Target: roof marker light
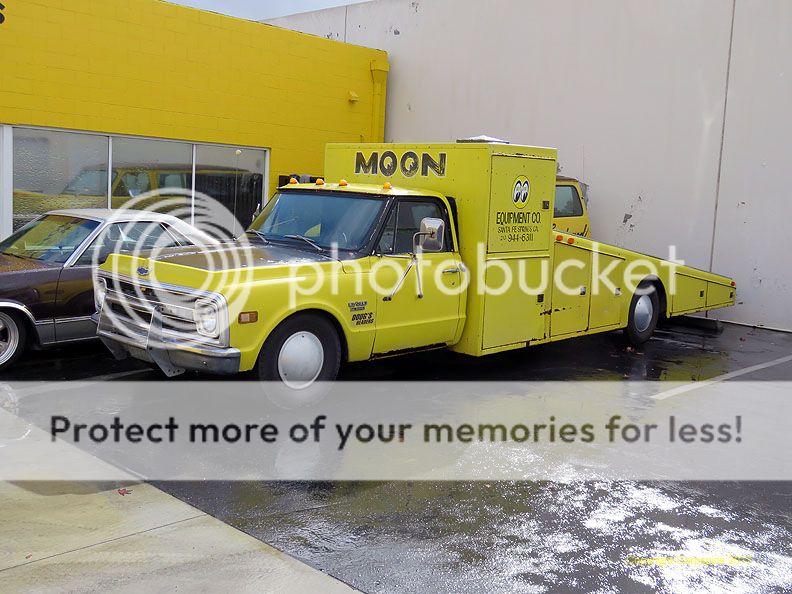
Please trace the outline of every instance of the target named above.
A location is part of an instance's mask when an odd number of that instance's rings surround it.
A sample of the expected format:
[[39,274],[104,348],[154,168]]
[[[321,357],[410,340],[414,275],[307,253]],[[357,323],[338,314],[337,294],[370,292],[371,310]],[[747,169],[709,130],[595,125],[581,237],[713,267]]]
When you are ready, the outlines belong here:
[[568,238],[567,243],[571,245],[572,244],[574,244],[575,240],[573,237],[569,237],[571,238]]
[[322,178],[318,178],[315,183],[315,184],[320,186],[325,184],[324,180]]
[[295,185],[299,183],[297,179],[293,177],[291,179],[290,177],[289,184],[291,185]]
[[348,182],[345,179],[341,179],[338,184],[339,186],[344,187],[348,186]]
[[557,235],[556,237],[556,241],[561,241],[563,240],[563,236],[561,235]]
[[383,185],[383,189],[386,190],[391,190],[392,188],[392,184],[389,182],[385,182]]

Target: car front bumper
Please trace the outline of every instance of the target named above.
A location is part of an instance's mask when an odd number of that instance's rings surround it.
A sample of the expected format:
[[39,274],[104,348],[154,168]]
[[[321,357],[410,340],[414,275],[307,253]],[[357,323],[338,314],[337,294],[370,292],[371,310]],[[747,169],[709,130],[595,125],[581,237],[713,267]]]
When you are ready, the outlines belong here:
[[129,357],[155,364],[169,377],[180,375],[187,370],[202,371],[224,375],[237,374],[240,370],[240,350],[233,348],[223,348],[197,343],[187,343],[168,336],[162,332],[161,318],[155,310],[147,327],[124,325],[123,329],[116,327],[106,314],[95,314],[94,318],[97,323],[97,335],[117,360]]

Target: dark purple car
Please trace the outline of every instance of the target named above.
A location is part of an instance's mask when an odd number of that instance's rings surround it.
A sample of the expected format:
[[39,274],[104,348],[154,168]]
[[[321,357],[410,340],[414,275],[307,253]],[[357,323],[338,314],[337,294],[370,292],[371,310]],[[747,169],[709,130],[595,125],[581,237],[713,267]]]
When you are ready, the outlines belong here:
[[79,209],[54,211],[36,218],[0,243],[0,372],[14,363],[29,348],[38,348],[96,338],[96,327],[90,316],[96,311],[93,288],[93,275],[96,264],[104,261],[109,254],[115,252],[199,244],[213,242],[210,238],[185,222],[165,214],[133,210]]

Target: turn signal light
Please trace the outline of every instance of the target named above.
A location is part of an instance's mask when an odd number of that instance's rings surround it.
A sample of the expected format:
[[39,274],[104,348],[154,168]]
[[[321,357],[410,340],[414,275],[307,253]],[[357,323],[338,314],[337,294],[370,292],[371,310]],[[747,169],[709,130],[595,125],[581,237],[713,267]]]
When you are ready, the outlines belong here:
[[293,177],[291,179],[290,177],[289,183],[290,185],[294,185],[299,183],[297,179]]
[[250,311],[248,312],[243,312],[239,314],[238,319],[239,324],[245,324],[256,323],[258,320],[258,315],[257,311]]
[[344,187],[348,186],[348,182],[346,180],[342,179],[339,182],[338,186]]
[[316,185],[320,185],[320,186],[325,184],[324,180],[322,178],[318,178],[315,183]]

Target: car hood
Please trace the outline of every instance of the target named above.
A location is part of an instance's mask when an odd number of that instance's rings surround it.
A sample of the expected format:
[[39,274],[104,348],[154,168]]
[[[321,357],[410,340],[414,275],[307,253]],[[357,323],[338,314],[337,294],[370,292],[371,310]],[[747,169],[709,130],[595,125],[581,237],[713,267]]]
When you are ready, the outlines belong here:
[[5,275],[10,273],[25,272],[37,270],[57,270],[61,265],[41,261],[36,259],[16,256],[4,253],[0,253],[0,275]]
[[267,282],[291,279],[299,272],[300,277],[310,273],[310,269],[314,267],[323,274],[341,274],[344,270],[342,263],[325,254],[282,245],[249,244],[236,242],[213,246],[169,248],[139,255],[123,254],[112,254],[100,268],[105,274],[116,275],[150,283],[196,288],[204,290],[222,292],[231,287],[253,282]]
[[37,260],[0,254],[0,299],[6,299],[23,304],[29,307],[33,307],[40,303],[54,301],[58,281],[60,273],[60,265],[42,262]]
[[268,244],[270,245],[248,244],[233,242],[210,247],[205,246],[168,248],[159,251],[151,257],[151,261],[177,265],[213,272],[243,268],[257,268],[330,261],[332,259],[326,254],[282,245]]

